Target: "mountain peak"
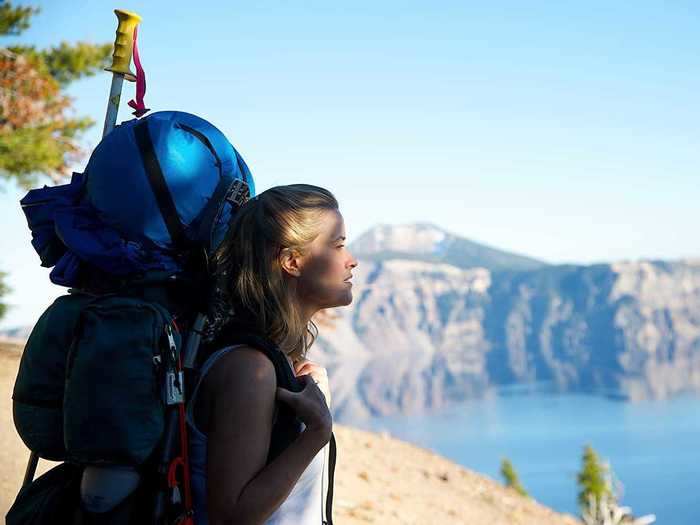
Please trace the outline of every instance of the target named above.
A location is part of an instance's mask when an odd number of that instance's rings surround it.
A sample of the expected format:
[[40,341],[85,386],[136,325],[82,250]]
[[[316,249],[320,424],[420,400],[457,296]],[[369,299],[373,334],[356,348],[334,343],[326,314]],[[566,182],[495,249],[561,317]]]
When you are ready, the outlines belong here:
[[461,268],[482,267],[492,270],[527,270],[545,266],[544,262],[500,250],[457,236],[429,222],[420,222],[407,224],[381,224],[370,229],[353,242],[351,248],[354,254],[359,258],[376,261],[391,259],[413,259],[451,264]]
[[385,224],[374,227],[353,242],[353,248],[357,253],[368,254],[383,252],[392,252],[416,255],[421,254],[425,255],[439,253],[452,236],[443,230],[430,223],[413,223],[415,224],[391,225]]

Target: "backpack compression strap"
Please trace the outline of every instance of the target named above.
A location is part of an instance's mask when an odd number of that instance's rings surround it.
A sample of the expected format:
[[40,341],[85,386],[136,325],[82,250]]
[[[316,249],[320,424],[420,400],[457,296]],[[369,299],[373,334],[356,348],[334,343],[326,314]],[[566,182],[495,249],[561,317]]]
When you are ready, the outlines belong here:
[[182,224],[179,218],[176,207],[169,190],[159,162],[155,152],[151,136],[148,127],[148,122],[145,118],[134,127],[134,133],[147,177],[164,221],[174,245],[177,249],[183,249],[189,244]]

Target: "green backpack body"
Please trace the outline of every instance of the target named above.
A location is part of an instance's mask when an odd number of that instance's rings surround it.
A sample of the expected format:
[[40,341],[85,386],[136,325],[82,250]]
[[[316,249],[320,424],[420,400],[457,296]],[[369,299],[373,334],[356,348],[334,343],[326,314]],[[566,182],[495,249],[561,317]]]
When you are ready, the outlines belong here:
[[141,465],[150,457],[163,435],[167,392],[162,387],[165,373],[176,368],[181,338],[173,324],[173,318],[167,309],[157,303],[137,298],[115,295],[97,296],[75,293],[57,299],[44,313],[32,332],[25,348],[13,394],[13,410],[16,429],[29,449],[48,459],[94,464]]

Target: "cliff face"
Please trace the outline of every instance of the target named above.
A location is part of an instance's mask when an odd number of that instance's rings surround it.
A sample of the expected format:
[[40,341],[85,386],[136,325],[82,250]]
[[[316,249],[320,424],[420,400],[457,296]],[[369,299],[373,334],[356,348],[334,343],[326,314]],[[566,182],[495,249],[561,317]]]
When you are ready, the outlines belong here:
[[629,398],[662,397],[699,389],[700,357],[700,261],[618,263],[609,265],[552,267],[542,271],[496,276],[491,291],[491,310],[487,318],[487,332],[493,348],[488,355],[490,375],[496,383],[550,381],[562,388],[604,391],[611,394]]
[[326,365],[331,376],[335,415],[343,421],[372,414],[409,413],[437,407],[470,397],[488,395],[494,386],[538,383],[560,390],[592,391],[632,399],[665,397],[684,392],[700,392],[700,261],[658,262],[627,262],[586,266],[552,266],[522,271],[492,271],[482,268],[463,269],[446,264],[413,260],[394,259],[378,261],[361,261],[355,278],[353,306],[337,310],[333,328],[323,328],[311,355]]

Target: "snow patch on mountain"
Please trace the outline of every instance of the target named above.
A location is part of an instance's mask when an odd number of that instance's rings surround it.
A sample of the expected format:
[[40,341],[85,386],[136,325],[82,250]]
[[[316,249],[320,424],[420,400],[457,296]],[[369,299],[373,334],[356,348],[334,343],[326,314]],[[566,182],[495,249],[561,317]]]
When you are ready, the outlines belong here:
[[353,243],[353,249],[363,254],[386,252],[393,252],[417,254],[433,254],[438,255],[444,252],[447,244],[450,240],[451,236],[444,231],[434,226],[425,224],[416,224],[412,225],[382,225],[373,229]]

